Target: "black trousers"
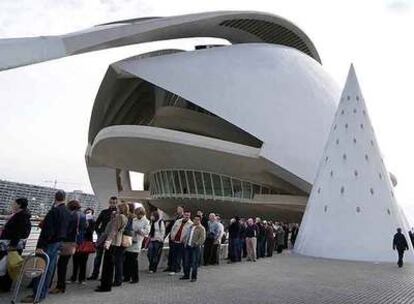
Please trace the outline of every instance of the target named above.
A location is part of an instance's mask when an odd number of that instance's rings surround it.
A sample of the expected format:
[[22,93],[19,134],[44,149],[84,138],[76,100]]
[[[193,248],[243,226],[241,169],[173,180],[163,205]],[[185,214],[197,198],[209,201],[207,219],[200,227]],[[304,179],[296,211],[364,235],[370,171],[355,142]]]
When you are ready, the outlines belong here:
[[121,246],[110,246],[109,250],[105,250],[104,254],[104,258],[102,271],[101,284],[101,288],[105,290],[111,290],[112,284],[118,285],[122,284],[123,274],[123,256],[125,248]]
[[73,273],[72,271],[71,281],[75,281],[78,279],[79,283],[85,281],[86,277],[86,270],[87,262],[89,254],[87,253],[78,253],[78,252],[73,255]]
[[137,282],[139,281],[139,272],[138,255],[140,255],[136,252],[133,252],[125,251],[124,258],[123,269],[124,281],[128,281]]
[[246,243],[246,239],[244,238],[241,239],[242,245],[241,244],[242,248],[242,257],[245,258],[247,257],[247,252]]
[[267,257],[271,257],[273,254],[274,249],[275,245],[275,243],[274,238],[267,238],[267,248],[266,246],[267,252]]
[[404,249],[398,249],[398,266],[400,267],[404,266],[403,265]]
[[64,256],[60,255],[58,260],[57,267],[57,277],[58,279],[56,287],[57,288],[64,290],[65,290],[66,286],[66,281],[67,269],[68,263],[71,257],[72,256]]
[[95,278],[96,280],[99,276],[100,270],[102,262],[102,260],[104,249],[101,247],[100,247],[96,249],[93,271],[91,276]]
[[184,245],[181,243],[171,242],[170,245],[170,250],[172,258],[171,261],[172,264],[170,266],[171,271],[177,273],[181,272],[181,266],[183,263]]
[[214,265],[219,263],[219,259],[218,257],[219,253],[218,250],[219,246],[218,244],[214,244],[214,239],[210,238],[207,238],[204,247],[204,265]]

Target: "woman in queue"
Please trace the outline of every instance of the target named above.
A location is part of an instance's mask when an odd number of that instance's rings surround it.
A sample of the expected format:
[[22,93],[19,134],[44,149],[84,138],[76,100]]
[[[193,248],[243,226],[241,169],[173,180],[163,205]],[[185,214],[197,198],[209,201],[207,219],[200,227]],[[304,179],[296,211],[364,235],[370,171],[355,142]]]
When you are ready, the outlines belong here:
[[68,263],[70,259],[75,253],[76,247],[83,242],[85,231],[87,226],[86,217],[80,210],[81,208],[80,202],[76,200],[72,200],[67,203],[67,207],[71,214],[69,224],[68,232],[66,238],[63,243],[62,249],[58,260],[57,267],[57,276],[58,278],[56,286],[50,293],[55,294],[64,293],[66,290],[66,279],[67,269]]
[[84,212],[87,225],[84,235],[83,242],[79,244],[76,252],[73,257],[73,269],[71,279],[72,284],[78,280],[79,284],[85,284],[86,274],[86,268],[89,255],[90,254],[95,252],[95,248],[93,242],[93,234],[95,227],[94,210],[90,208],[86,208]]
[[[12,204],[12,213],[5,225],[1,233],[0,238],[0,261],[6,256],[9,251],[15,250],[21,255],[25,246],[26,239],[29,237],[31,229],[31,224],[30,219],[31,215],[28,209],[28,200],[25,198],[17,198]],[[0,290],[5,291],[9,291],[12,285],[12,281],[7,273],[5,275],[0,277]]]
[[158,211],[153,211],[151,215],[151,226],[149,235],[150,241],[149,239],[148,251],[149,269],[149,273],[156,273],[157,269],[160,259],[164,243],[165,231],[165,225],[163,220],[161,219]]
[[[112,218],[106,227],[104,233],[106,239],[104,243],[104,258],[102,270],[101,284],[94,290],[98,292],[107,292],[111,291],[112,287],[121,286],[123,278],[123,260],[125,248],[121,245],[124,230],[128,222],[129,206],[125,203],[120,203],[117,207],[117,211],[112,216]],[[114,276],[114,271],[115,273],[115,279]]]
[[144,207],[139,207],[134,210],[135,216],[132,223],[133,239],[132,246],[126,249],[125,255],[124,268],[124,282],[137,283],[139,282],[139,270],[138,257],[141,250],[144,238],[149,236],[150,230],[150,222],[146,217],[146,213]]

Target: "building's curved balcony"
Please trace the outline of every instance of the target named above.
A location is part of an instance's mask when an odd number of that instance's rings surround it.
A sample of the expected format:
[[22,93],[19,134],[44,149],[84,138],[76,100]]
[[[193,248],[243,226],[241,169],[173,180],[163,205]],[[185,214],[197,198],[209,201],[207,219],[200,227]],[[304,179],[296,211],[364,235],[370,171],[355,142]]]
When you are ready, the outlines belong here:
[[278,190],[269,186],[259,184],[237,178],[205,171],[182,169],[169,169],[151,172],[149,176],[150,186],[150,194],[153,199],[173,198],[182,199],[216,200],[227,201],[237,201],[252,202],[255,195],[284,194],[281,190]]

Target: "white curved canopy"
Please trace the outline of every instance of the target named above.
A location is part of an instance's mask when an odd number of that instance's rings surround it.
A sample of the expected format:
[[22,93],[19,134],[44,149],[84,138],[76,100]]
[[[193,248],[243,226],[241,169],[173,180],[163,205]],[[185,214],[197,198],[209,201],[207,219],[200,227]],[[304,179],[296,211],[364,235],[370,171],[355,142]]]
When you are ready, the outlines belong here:
[[289,46],[297,49],[320,62],[319,54],[311,41],[302,30],[287,20],[275,15],[257,12],[221,11],[215,12],[203,13],[169,17],[145,18],[126,20],[99,25],[82,31],[60,35],[26,38],[0,39],[0,71],[18,67],[83,53],[139,43],[179,38],[202,37],[212,37],[226,39],[234,44],[241,43],[262,42]]

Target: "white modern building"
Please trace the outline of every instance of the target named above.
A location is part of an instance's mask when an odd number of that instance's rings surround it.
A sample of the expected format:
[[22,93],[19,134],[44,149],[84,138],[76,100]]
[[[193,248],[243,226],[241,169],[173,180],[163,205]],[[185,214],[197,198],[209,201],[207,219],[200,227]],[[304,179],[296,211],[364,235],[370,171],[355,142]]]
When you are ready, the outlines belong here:
[[[77,54],[126,45],[181,38],[210,37],[226,39],[228,44],[195,47],[193,51],[165,49],[124,59],[109,66],[94,103],[86,152],[86,161],[93,189],[101,204],[105,204],[109,196],[116,195],[123,199],[135,201],[144,200],[170,214],[178,204],[194,209],[219,212],[224,217],[253,215],[276,218],[287,221],[299,221],[302,217],[341,91],[323,68],[316,48],[304,32],[292,23],[278,16],[256,12],[237,12],[227,11],[158,18],[144,18],[103,24],[83,31],[63,35],[0,40],[0,69],[7,69]],[[130,181],[130,171],[144,173],[144,191],[134,191]]]
[[[396,227],[406,228],[405,216],[395,200],[392,188],[397,180],[387,172],[381,158],[356,77],[352,69],[339,106],[341,92],[323,68],[316,48],[303,31],[285,19],[267,13],[227,11],[168,17],[144,18],[107,23],[82,31],[63,35],[28,38],[0,39],[0,71],[26,65],[93,51],[127,45],[183,38],[213,37],[228,40],[223,44],[195,46],[193,50],[163,49],[125,59],[110,65],[97,94],[93,108],[86,151],[86,161],[91,183],[101,207],[105,205],[109,196],[116,195],[124,200],[148,203],[171,214],[178,204],[193,210],[215,211],[224,217],[241,216],[259,216],[286,221],[300,221],[307,208],[295,249],[299,253],[319,257],[377,261],[392,261],[391,238]],[[131,173],[143,173],[143,188],[138,190],[131,185]]]
[[[126,45],[182,38],[209,37],[226,39],[228,44],[195,47],[192,51],[165,49],[124,59],[109,66],[94,103],[86,152],[86,161],[93,189],[100,203],[105,204],[109,196],[116,195],[123,199],[135,201],[143,200],[171,214],[178,204],[191,208],[221,213],[223,217],[256,215],[288,221],[298,221],[302,218],[340,95],[339,88],[324,70],[317,49],[303,31],[287,20],[267,13],[227,11],[168,17],[141,18],[102,24],[83,31],[61,35],[0,40],[0,70],[31,64],[83,53]],[[130,182],[130,172],[144,173],[144,191],[135,191]]]

